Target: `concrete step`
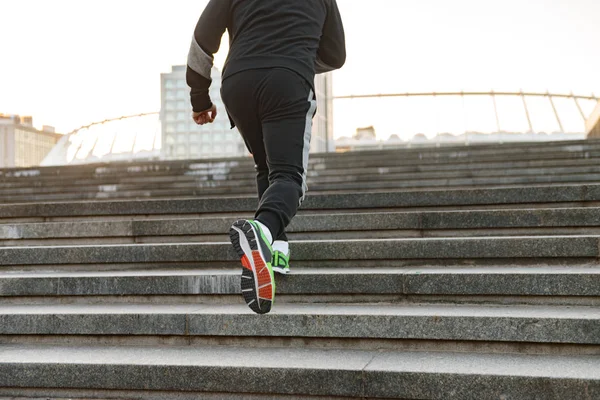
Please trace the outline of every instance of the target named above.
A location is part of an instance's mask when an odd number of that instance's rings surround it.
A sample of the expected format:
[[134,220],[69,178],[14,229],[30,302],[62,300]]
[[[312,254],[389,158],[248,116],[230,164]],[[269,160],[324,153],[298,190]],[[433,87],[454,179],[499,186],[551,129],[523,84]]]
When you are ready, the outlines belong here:
[[204,400],[352,400],[356,398],[333,396],[320,396],[288,395],[217,393],[177,392],[167,393],[169,392],[135,391],[99,390],[72,390],[64,389],[60,390],[20,389],[6,389],[0,388],[0,398],[14,400],[196,400],[200,398]]
[[[316,170],[333,168],[342,168],[344,167],[355,168],[379,165],[381,167],[396,165],[405,165],[411,163],[439,164],[444,165],[455,163],[476,162],[538,161],[542,160],[565,159],[579,160],[583,159],[596,158],[600,156],[600,151],[596,150],[591,151],[573,152],[560,151],[535,154],[536,153],[526,154],[512,151],[504,154],[492,151],[484,154],[470,154],[462,152],[457,152],[450,155],[441,155],[434,153],[421,153],[410,156],[400,153],[392,154],[388,156],[379,155],[375,155],[368,158],[350,158],[332,161],[313,157],[311,167]],[[236,172],[242,167],[239,166],[231,169]]]
[[[333,165],[324,170],[312,168],[309,172],[309,177],[313,183],[327,179],[331,180],[348,175],[364,180],[368,174],[377,177],[384,177],[394,174],[396,179],[409,179],[416,175],[431,179],[436,178],[455,178],[475,176],[484,177],[498,175],[537,175],[557,173],[568,174],[591,172],[590,168],[597,167],[598,163],[593,160],[581,160],[582,165],[575,161],[561,160],[559,165],[552,165],[553,159],[543,162],[542,166],[537,167],[529,166],[533,162],[514,162],[465,164],[447,165],[428,165],[421,161],[409,163],[405,166],[398,166],[397,162],[387,165],[380,160],[376,160],[370,165],[343,165],[339,167]],[[217,168],[210,170],[168,170],[162,173],[148,172],[129,174],[90,176],[80,175],[25,179],[25,178],[0,183],[1,187],[14,191],[20,188],[25,189],[52,189],[57,187],[90,186],[139,185],[164,182],[171,183],[178,181],[167,181],[171,177],[177,177],[181,184],[185,182],[200,184],[210,181],[240,180],[251,181],[255,178],[252,166],[247,166],[237,170]],[[527,168],[535,168],[536,170],[529,172]],[[525,163],[526,167],[517,167]],[[494,170],[489,166],[495,166]]]
[[[593,167],[598,165],[599,161],[597,158],[574,159],[570,158],[561,158],[559,157],[548,160],[512,161],[505,161],[503,160],[491,162],[484,160],[480,162],[471,161],[457,162],[445,164],[438,163],[430,164],[426,161],[412,162],[405,165],[387,166],[383,167],[379,165],[368,167],[357,168],[329,169],[323,169],[311,168],[309,171],[309,176],[334,176],[347,173],[353,175],[370,174],[393,173],[437,172],[466,171],[502,171],[506,169],[515,170],[527,170],[533,168],[552,168]],[[246,176],[233,170],[229,175],[235,177],[239,175]],[[401,163],[402,159],[397,161]]]
[[[415,160],[421,163],[430,161],[437,162],[446,160],[467,159],[474,162],[477,158],[484,162],[492,160],[524,160],[565,158],[587,158],[600,156],[600,143],[589,143],[581,145],[565,145],[561,144],[548,146],[540,144],[535,144],[529,147],[519,145],[507,147],[498,146],[493,148],[484,147],[477,151],[478,147],[459,147],[451,149],[434,149],[398,150],[336,154],[313,155],[310,165],[315,169],[323,169],[337,165],[341,167],[351,166],[358,167],[364,167],[369,162],[376,167],[389,162],[396,163],[400,160],[408,161],[413,165]],[[39,180],[44,177],[60,176],[64,178],[75,176],[103,176],[115,174],[157,173],[190,170],[199,172],[213,170],[234,170],[240,167],[244,172],[253,166],[252,161],[248,157],[234,159],[155,162],[149,162],[105,164],[71,167],[56,167],[0,170],[0,181],[4,182],[27,179]]]
[[340,396],[355,398],[365,398],[490,400],[499,398],[563,400],[588,400],[600,397],[600,364],[596,356],[514,355],[413,352],[388,352],[340,350],[258,349],[239,347],[145,347],[8,345],[0,348],[0,387],[46,389],[51,396],[53,389],[138,390],[171,392],[247,393],[279,395]]
[[[507,163],[530,162],[547,162],[554,159],[565,160],[570,159],[574,165],[582,160],[591,159],[597,159],[600,155],[600,151],[577,152],[558,152],[539,154],[520,154],[516,153],[504,154],[499,154],[493,153],[472,155],[460,153],[456,153],[450,157],[440,157],[435,154],[417,154],[411,157],[401,153],[387,156],[379,155],[368,158],[349,158],[341,160],[330,160],[313,157],[313,162],[310,166],[311,170],[317,171],[333,169],[378,167],[380,168],[405,166],[424,165],[429,167],[433,167],[437,166],[442,169],[451,169],[455,165],[461,165],[471,163]],[[237,173],[247,171],[247,167],[241,166],[232,167],[230,172]]]
[[[600,182],[600,175],[590,174],[581,175],[516,177],[445,179],[402,181],[351,182],[315,184],[310,185],[310,192],[315,194],[352,193],[370,191],[377,191],[384,192],[402,190],[460,189],[507,188],[517,188],[525,185],[537,187],[545,187],[550,185],[579,184],[587,184]],[[255,183],[249,182],[245,185],[222,182],[207,182],[205,187],[177,188],[161,188],[159,184],[157,189],[119,191],[119,187],[97,187],[91,192],[79,191],[70,193],[36,194],[4,195],[0,197],[0,203],[14,203],[93,200],[128,199],[178,197],[196,197],[200,196],[209,197],[256,195]]]
[[[292,275],[277,278],[278,303],[303,302],[318,302],[324,299],[341,302],[391,302],[439,302],[452,296],[451,302],[494,303],[509,302],[509,297],[520,297],[513,302],[537,304],[565,304],[600,305],[600,267],[596,264],[585,266],[570,265],[561,267],[535,266],[474,267],[364,268],[313,268],[297,267],[292,257]],[[192,296],[189,302],[197,302],[196,296],[234,296],[228,300],[221,297],[218,301],[240,302],[240,267],[228,269],[193,269],[117,270],[85,272],[65,271],[0,272],[0,297],[3,302],[10,302],[12,298],[39,297],[43,304],[59,301],[84,302],[83,297],[93,298],[93,302],[114,302],[116,297],[123,297],[130,301],[137,296],[137,302],[149,302],[141,297],[161,296],[151,302],[159,304],[182,302],[184,296]],[[39,303],[34,298],[31,303]]]
[[[536,209],[450,211],[444,212],[378,213],[316,214],[304,214],[297,216],[287,230],[291,240],[308,240],[421,237],[510,236],[596,235],[600,233],[600,208]],[[41,245],[58,243],[83,244],[117,243],[119,239],[125,243],[187,242],[226,241],[229,229],[234,220],[230,217],[198,218],[151,220],[124,220],[85,222],[81,221],[67,222],[23,224],[0,224],[0,246]],[[252,214],[248,214],[242,217],[251,218]]]
[[[411,179],[416,175],[430,178],[483,176],[510,176],[586,173],[597,172],[600,159],[564,160],[539,161],[487,163],[460,163],[445,165],[431,165],[421,162],[404,166],[393,166],[381,167],[377,159],[375,166],[359,168],[330,168],[326,170],[311,169],[308,174],[311,182],[327,182],[349,176],[359,180],[378,179]],[[67,179],[61,176],[39,177],[32,179],[21,179],[0,183],[0,188],[15,190],[21,188],[51,189],[59,187],[66,189],[74,187],[87,186],[141,185],[154,183],[185,184],[200,184],[209,181],[251,181],[256,177],[252,167],[248,166],[236,172],[228,168],[217,168],[202,170],[183,169],[179,170],[167,170],[162,172],[148,171],[107,175],[77,176]]]
[[[53,187],[59,184],[63,187],[85,185],[94,185],[99,186],[121,184],[151,182],[182,182],[200,180],[222,180],[226,178],[231,180],[254,179],[255,173],[249,169],[238,172],[233,172],[228,168],[218,168],[199,170],[184,169],[175,171],[168,170],[158,173],[154,171],[144,171],[107,175],[89,175],[73,176],[70,180],[60,176],[40,177],[33,179],[18,179],[8,182],[0,182],[0,188],[37,187]],[[532,168],[538,169],[557,168],[576,168],[595,167],[600,163],[598,159],[565,160],[557,159],[544,161],[505,162],[489,163],[454,163],[447,166],[437,164],[429,165],[425,163],[412,164],[401,166],[354,168],[323,170],[309,169],[309,177],[333,177],[347,174],[356,176],[369,175],[404,174],[463,171],[502,173],[506,170],[527,171]]]
[[[119,192],[115,193],[87,193],[63,195],[41,195],[9,197],[0,200],[0,205],[51,203],[80,202],[101,202],[147,200],[160,200],[179,199],[183,200],[204,199],[214,199],[234,197],[256,197],[255,190],[242,191],[224,190],[193,190],[183,189],[181,190],[153,191]],[[436,187],[406,188],[405,191],[455,190],[479,190],[486,188],[482,186],[454,186],[450,187],[438,186]],[[347,195],[358,192],[356,189],[338,189],[336,190],[319,191],[311,190],[309,195],[328,195],[332,194]],[[523,184],[517,185],[491,185],[489,189],[504,189],[521,188]],[[389,190],[381,189],[368,189],[368,193],[387,193],[391,191],[399,191],[403,188],[390,188]],[[548,187],[550,184],[530,184],[529,187]],[[577,184],[573,182],[563,182],[560,184]]]
[[541,142],[518,142],[479,144],[468,145],[460,144],[453,146],[425,146],[403,149],[392,148],[369,150],[332,154],[325,154],[327,157],[342,156],[355,154],[365,156],[376,154],[392,154],[402,152],[409,154],[434,153],[439,154],[472,153],[507,153],[511,154],[516,152],[526,154],[551,152],[560,150],[566,152],[586,151],[598,147],[598,140],[583,140],[581,141],[563,141]]
[[[0,202],[6,204],[16,204],[85,201],[103,201],[157,199],[191,199],[195,198],[218,199],[225,197],[256,197],[256,190],[253,186],[246,187],[236,187],[192,189],[175,189],[127,192],[102,192],[15,196],[3,197]],[[555,186],[580,186],[596,184],[597,180],[592,177],[584,176],[585,182],[542,182],[547,178],[539,177],[540,183],[523,183],[488,185],[468,185],[448,186],[443,182],[435,182],[441,186],[427,185],[423,187],[402,187],[403,183],[386,185],[345,184],[339,185],[324,185],[320,188],[313,185],[310,189],[309,196],[322,195],[351,195],[355,193],[385,193],[403,191],[415,192],[420,191],[447,191],[452,190],[473,191],[478,190],[483,191],[501,189],[520,189],[525,185],[531,188],[547,188]],[[370,188],[365,186],[375,186]]]
[[444,305],[412,304],[408,305],[324,304],[277,304],[269,315],[259,318],[240,299],[239,304],[218,305],[214,304],[146,305],[121,304],[83,305],[0,305],[0,335],[78,335],[187,336],[217,337],[302,338],[428,340],[577,344],[600,345],[600,309],[596,307]]
[[[465,238],[429,239],[397,239],[322,241],[302,241],[294,243],[293,251],[296,262],[338,262],[358,261],[452,259],[460,260],[471,259],[528,259],[541,258],[594,259],[599,257],[599,236],[557,236],[553,237],[517,237]],[[8,247],[0,248],[0,266],[31,266],[40,265],[134,263],[181,263],[232,262],[238,258],[230,243],[203,243],[201,244],[155,244],[43,247]]]
[[[558,182],[574,180],[579,181],[595,181],[600,179],[600,166],[536,168],[513,170],[509,169],[472,171],[458,171],[391,173],[382,169],[374,174],[363,174],[355,175],[348,173],[343,175],[325,176],[314,175],[308,178],[309,187],[319,190],[324,190],[351,183],[356,184],[360,182],[362,187],[366,188],[375,187],[394,187],[399,184],[403,187],[448,185],[459,184],[484,184],[498,182],[502,183],[525,182],[537,183],[542,182]],[[241,179],[233,179],[229,176],[196,178],[187,176],[179,177],[166,177],[161,181],[156,181],[146,178],[141,182],[132,181],[127,183],[115,182],[102,184],[98,182],[84,182],[77,184],[70,182],[66,184],[55,182],[50,185],[39,186],[39,182],[29,186],[5,187],[2,191],[1,198],[24,195],[62,194],[87,192],[91,193],[132,192],[143,190],[156,191],[187,189],[193,190],[200,189],[212,190],[218,188],[243,187],[245,191],[253,191],[256,184],[254,172]]]
[[[600,270],[598,265],[554,267],[506,267],[384,268],[304,268],[295,266],[292,259],[292,275],[277,278],[277,295],[362,294],[428,295],[543,296],[564,296],[585,297],[600,296]],[[168,296],[217,295],[239,295],[240,281],[239,267],[234,269],[138,270],[79,272],[74,271],[0,272],[0,297],[31,296]]]
[[[459,178],[418,179],[401,181],[381,181],[359,182],[325,183],[313,183],[310,187],[311,191],[315,192],[332,191],[351,191],[384,190],[436,188],[471,187],[476,188],[488,186],[493,187],[503,186],[503,187],[531,185],[563,184],[574,183],[596,183],[600,182],[600,174],[573,174],[571,175],[550,175],[517,177]],[[219,189],[209,189],[210,192],[217,191]]]
[[[463,171],[493,171],[509,169],[520,170],[526,170],[530,168],[550,168],[561,167],[565,168],[582,167],[592,167],[598,165],[600,159],[591,157],[576,159],[567,157],[563,159],[559,154],[555,157],[551,159],[514,161],[506,160],[493,161],[485,160],[478,162],[471,160],[458,161],[444,164],[439,162],[430,163],[426,160],[412,161],[408,162],[402,159],[396,159],[396,165],[381,166],[381,162],[374,160],[372,166],[337,168],[332,164],[329,169],[324,169],[320,164],[308,169],[308,176],[334,176],[348,174],[356,175],[390,173],[440,172]],[[191,170],[183,171],[185,177],[201,177],[213,175],[218,176],[226,175],[232,178],[244,178],[252,174],[242,166],[230,169],[193,171]],[[124,178],[124,182],[142,178],[140,174]],[[162,179],[158,174],[154,179]],[[113,175],[112,180],[120,175]],[[161,177],[166,179],[166,174]]]
[[410,153],[435,152],[444,153],[467,152],[508,152],[535,153],[542,153],[559,149],[563,151],[581,151],[593,148],[599,143],[597,139],[590,140],[586,139],[584,140],[552,141],[546,142],[515,142],[479,144],[471,144],[469,145],[459,144],[451,146],[419,146],[403,149],[391,148],[372,150],[363,150],[354,152],[336,153],[340,155],[351,154],[364,154],[362,155],[392,153],[400,151]]
[[[504,207],[561,207],[597,206],[600,201],[600,185],[559,185],[553,186],[504,188],[404,191],[319,195],[309,195],[301,210],[314,212],[319,211],[332,212],[336,210],[353,211],[371,211],[418,210],[423,208],[472,209],[479,207],[484,207],[496,209]],[[65,217],[93,217],[152,216],[185,215],[189,216],[222,213],[233,214],[254,212],[257,202],[256,198],[247,196],[224,198],[169,199],[159,200],[155,199],[85,202],[58,202],[0,205],[0,218],[5,221],[41,218],[47,219]]]

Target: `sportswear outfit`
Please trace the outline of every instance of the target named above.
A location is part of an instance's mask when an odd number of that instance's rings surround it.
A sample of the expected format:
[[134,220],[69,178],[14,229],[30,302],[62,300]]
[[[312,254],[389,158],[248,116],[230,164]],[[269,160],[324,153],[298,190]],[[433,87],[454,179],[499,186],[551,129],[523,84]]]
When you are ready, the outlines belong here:
[[[346,59],[344,30],[336,0],[210,0],[196,27],[188,59],[187,81],[191,89],[191,102],[195,112],[202,112],[212,107],[209,91],[211,82],[210,75],[213,64],[213,54],[217,52],[225,30],[229,31],[230,49],[223,71],[221,95],[233,127],[237,126],[256,164],[259,204],[255,221],[237,221],[230,232],[234,246],[240,255],[244,267],[242,291],[253,289],[252,298],[244,296],[247,302],[254,300],[254,311],[261,313],[270,312],[270,305],[261,305],[262,294],[266,294],[267,274],[258,271],[263,263],[272,276],[273,242],[287,243],[285,231],[305,197],[307,189],[306,183],[312,124],[317,105],[314,90],[314,77],[316,73],[328,72],[342,67]],[[252,245],[251,240],[265,241],[268,246]],[[274,297],[275,283],[273,278],[270,283],[272,291],[271,305]],[[253,279],[244,278],[245,271],[253,271]],[[255,283],[244,288],[244,280]],[[259,255],[263,262],[255,260]]]

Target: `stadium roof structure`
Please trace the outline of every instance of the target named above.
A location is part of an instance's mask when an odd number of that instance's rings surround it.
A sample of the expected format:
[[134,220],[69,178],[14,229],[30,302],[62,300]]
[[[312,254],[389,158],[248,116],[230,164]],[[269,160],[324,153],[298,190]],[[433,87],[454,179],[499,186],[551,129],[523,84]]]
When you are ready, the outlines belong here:
[[99,163],[121,162],[160,159],[161,150],[161,136],[159,116],[159,112],[153,112],[110,119],[81,127],[63,136],[41,164],[43,166],[73,165]]
[[[402,132],[404,137],[413,137],[406,144],[439,146],[445,143],[477,143],[524,141],[548,141],[580,139],[586,135],[586,122],[599,112],[593,108],[600,103],[600,98],[594,95],[580,96],[571,94],[532,93],[522,92],[451,92],[411,93],[338,96],[334,98],[341,109],[351,101],[394,101],[394,99],[429,98],[425,109],[418,113],[397,112],[403,117],[398,122],[398,132],[389,132],[395,134]],[[40,165],[48,166],[136,161],[161,159],[162,138],[159,111],[110,119],[84,126],[64,136]],[[485,115],[486,130],[466,124],[470,114]],[[444,123],[440,110],[465,123],[450,129]],[[518,129],[508,129],[502,118],[507,116],[518,117],[522,123]],[[551,130],[540,129],[539,114],[545,114],[545,120],[551,123]],[[423,135],[426,125],[432,126],[432,121],[437,121],[436,131]],[[338,144],[353,145],[348,138],[339,138]],[[449,109],[444,99],[459,105],[457,109]],[[360,109],[377,107],[371,104],[357,103]],[[410,118],[414,123],[408,127],[400,127]],[[474,111],[469,109],[469,104],[474,102],[478,104]],[[390,140],[385,145],[398,144],[399,140]],[[375,136],[372,141],[382,146],[382,142]],[[513,104],[503,110],[501,104]],[[389,103],[390,108],[396,103]]]

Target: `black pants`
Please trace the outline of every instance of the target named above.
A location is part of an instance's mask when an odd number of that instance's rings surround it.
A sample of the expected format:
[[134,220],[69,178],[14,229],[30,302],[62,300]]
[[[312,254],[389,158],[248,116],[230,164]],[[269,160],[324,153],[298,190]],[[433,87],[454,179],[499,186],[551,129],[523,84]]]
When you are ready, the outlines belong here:
[[301,76],[290,70],[280,68],[251,70],[238,73],[225,79],[222,84],[221,92],[227,111],[243,137],[249,150],[252,154],[256,165],[259,202],[256,219],[268,227],[273,235],[274,240],[287,240],[285,229],[295,215],[304,198],[307,188],[306,181],[312,124],[312,120],[316,111],[316,101],[311,85]]

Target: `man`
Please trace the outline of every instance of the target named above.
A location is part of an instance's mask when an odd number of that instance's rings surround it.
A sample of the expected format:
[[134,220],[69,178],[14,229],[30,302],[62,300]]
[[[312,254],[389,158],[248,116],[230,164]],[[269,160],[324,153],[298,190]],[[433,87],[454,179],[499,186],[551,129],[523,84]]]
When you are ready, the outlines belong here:
[[201,125],[214,122],[217,112],[209,97],[210,73],[213,63],[213,54],[217,52],[224,32],[228,30],[230,38],[230,51],[224,67],[221,94],[233,127],[237,126],[256,164],[259,204],[255,219],[236,221],[230,231],[231,241],[242,262],[242,293],[247,304],[255,313],[264,314],[270,312],[275,296],[275,283],[273,269],[284,274],[289,270],[289,245],[284,231],[301,205],[307,190],[306,179],[312,122],[316,109],[314,82],[315,73],[322,73],[343,67],[346,58],[344,30],[336,0],[210,0],[196,27],[188,59],[187,81],[190,88],[195,122]]

